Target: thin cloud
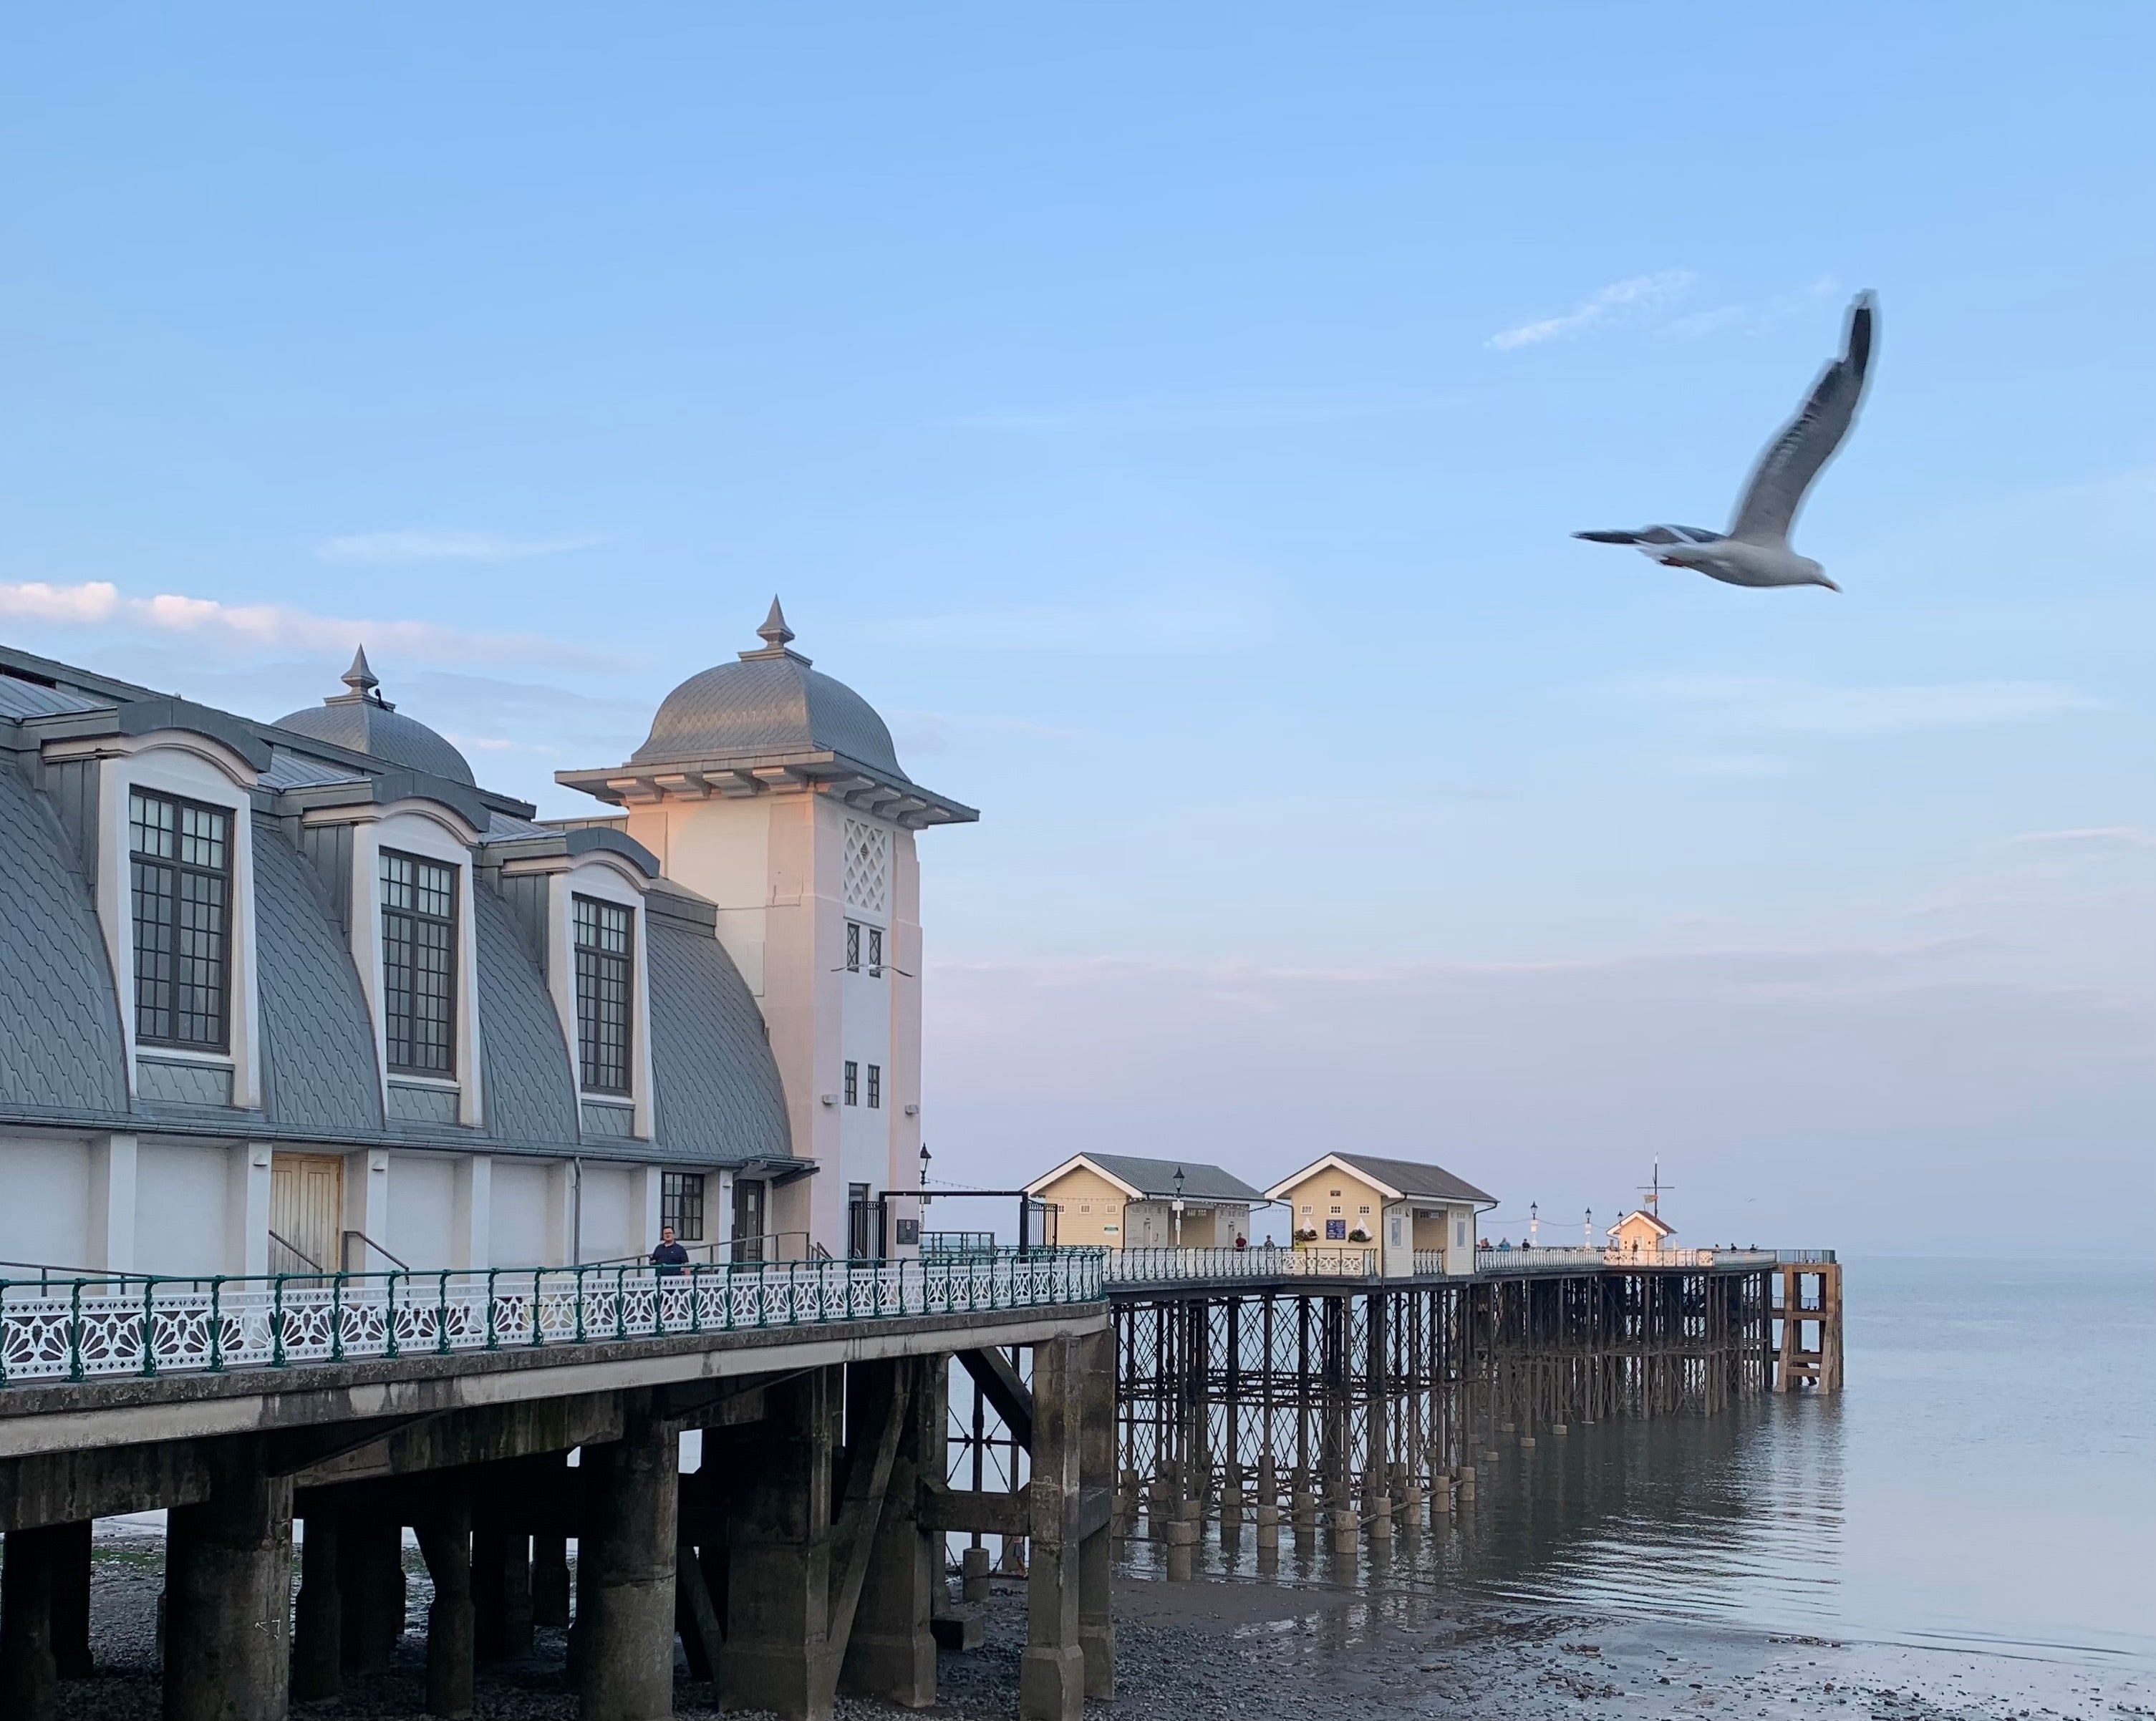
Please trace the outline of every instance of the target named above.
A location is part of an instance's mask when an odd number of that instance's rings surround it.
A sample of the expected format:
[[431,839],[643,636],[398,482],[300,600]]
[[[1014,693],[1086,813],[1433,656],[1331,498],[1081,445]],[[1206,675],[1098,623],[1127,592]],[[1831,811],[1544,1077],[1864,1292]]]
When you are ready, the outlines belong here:
[[2041,682],[1983,681],[1907,686],[1835,686],[1789,678],[1709,675],[1656,679],[1628,684],[1628,692],[1651,701],[1702,709],[1719,715],[1734,727],[1753,731],[1851,736],[2022,721],[2102,708],[2102,703],[2065,685]]
[[332,617],[281,604],[236,604],[170,592],[147,597],[129,597],[108,581],[69,584],[0,581],[0,617],[67,626],[121,628],[211,641],[230,648],[343,652],[360,644],[422,660],[441,663],[543,663],[591,667],[623,667],[624,658],[531,634],[473,633],[408,619]]
[[1760,305],[1737,301],[1674,317],[1661,325],[1660,335],[1676,339],[1699,339],[1732,328],[1755,335],[1774,328],[1809,309],[1820,299],[1837,295],[1840,284],[1833,275],[1823,275],[1799,291],[1782,293]]
[[1417,416],[1447,410],[1463,404],[1464,396],[1445,395],[1402,399],[1325,402],[1229,402],[1213,403],[1135,401],[1091,406],[989,411],[956,415],[929,421],[932,428],[1000,433],[1040,433],[1137,430],[1227,430],[1285,428]]
[[886,624],[888,634],[910,643],[957,649],[1127,654],[1138,656],[1196,654],[1248,650],[1270,642],[1279,622],[1274,605],[1252,596],[1154,597],[1092,608],[1051,606],[1021,607],[900,620]]
[[2156,850],[2156,832],[2128,827],[2108,827],[2023,833],[2011,839],[2014,844],[2095,853],[2118,853]]
[[1695,272],[1683,269],[1668,269],[1613,282],[1563,314],[1519,325],[1491,335],[1486,344],[1498,351],[1510,351],[1582,333],[1621,317],[1637,315],[1666,305],[1686,294],[1698,280]]
[[407,529],[335,536],[316,546],[317,558],[331,562],[376,564],[435,561],[457,561],[495,562],[527,559],[588,548],[604,541],[603,535],[590,534],[546,539],[520,539],[494,532],[448,529]]

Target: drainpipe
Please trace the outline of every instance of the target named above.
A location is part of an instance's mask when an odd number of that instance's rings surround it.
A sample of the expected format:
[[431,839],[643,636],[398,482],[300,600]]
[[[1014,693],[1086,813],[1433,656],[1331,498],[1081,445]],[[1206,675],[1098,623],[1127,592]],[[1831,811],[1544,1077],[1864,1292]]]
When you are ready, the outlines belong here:
[[580,1266],[582,1252],[582,1159],[580,1155],[572,1158],[572,1267]]

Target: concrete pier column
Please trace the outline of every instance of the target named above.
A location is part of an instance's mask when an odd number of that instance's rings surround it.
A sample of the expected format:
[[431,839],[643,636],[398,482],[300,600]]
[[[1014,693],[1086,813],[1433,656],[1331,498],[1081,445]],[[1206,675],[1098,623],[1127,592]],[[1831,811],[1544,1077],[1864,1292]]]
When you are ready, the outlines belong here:
[[588,1616],[579,1622],[578,1711],[583,1721],[667,1721],[672,1713],[678,1495],[678,1435],[674,1426],[654,1416],[646,1395],[625,1394],[624,1435],[619,1441],[584,1447],[587,1524],[579,1543],[579,1600]]
[[534,1617],[531,1536],[521,1530],[510,1530],[495,1518],[475,1524],[473,1536],[472,1575],[476,1657],[481,1664],[523,1658],[531,1653]]
[[373,1502],[366,1508],[346,1514],[336,1535],[337,1589],[341,1604],[340,1658],[344,1673],[377,1673],[388,1669],[393,1648],[403,1630],[405,1601],[402,1515]]
[[827,1693],[834,1683],[827,1672],[834,1459],[841,1398],[841,1370],[819,1367],[767,1387],[765,1418],[735,1437],[740,1463],[732,1478],[726,1522],[730,1550],[726,1636],[719,1684],[729,1707],[768,1709],[793,1721],[829,1712]]
[[164,1721],[282,1721],[289,1697],[292,1483],[289,1477],[271,1478],[250,1442],[223,1442],[209,1459],[213,1480],[208,1500],[172,1508],[168,1514],[165,1600]]
[[986,1547],[977,1545],[963,1549],[961,1555],[961,1600],[969,1604],[986,1603],[990,1597],[991,1557]]
[[1080,1435],[1083,1388],[1078,1340],[1057,1337],[1034,1346],[1032,1478],[1029,1491],[1031,1555],[1029,1573],[1028,1642],[1020,1662],[1019,1713],[1022,1721],[1081,1721],[1086,1669],[1080,1636],[1081,1551],[1078,1536],[1081,1472]]
[[[902,1406],[897,1444],[875,1529],[839,1672],[839,1689],[847,1694],[883,1698],[907,1708],[924,1708],[936,1702],[936,1645],[931,1622],[942,1575],[941,1538],[919,1524],[916,1502],[924,1474],[940,1481],[947,1410],[948,1360],[935,1356],[854,1365],[849,1423],[860,1427],[864,1442],[872,1438],[894,1406]],[[853,1463],[873,1463],[873,1453],[857,1449]]]
[[62,1680],[87,1678],[95,1672],[90,1645],[90,1605],[92,1570],[92,1522],[87,1519],[49,1527],[54,1541],[51,1620],[53,1650],[58,1677]]
[[305,1518],[301,1553],[301,1584],[295,1606],[291,1694],[294,1702],[311,1702],[336,1697],[341,1693],[343,1606],[340,1591],[340,1519],[336,1513],[311,1509]]
[[[1116,1339],[1112,1327],[1078,1342],[1081,1425],[1078,1431],[1081,1487],[1086,1491],[1108,1487],[1116,1478]],[[1112,1701],[1116,1693],[1116,1645],[1111,1592],[1114,1553],[1111,1529],[1102,1528],[1082,1541],[1079,1555],[1080,1638],[1084,1666],[1084,1696],[1097,1701]]]
[[1266,1565],[1269,1558],[1276,1565],[1279,1551],[1281,1517],[1277,1472],[1269,1452],[1261,1461],[1257,1472],[1255,1521],[1255,1542],[1261,1568]]
[[571,1618],[571,1582],[567,1555],[567,1537],[559,1533],[540,1533],[531,1538],[531,1591],[532,1622],[536,1626],[558,1629],[568,1626]]
[[10,1530],[5,1536],[5,1570],[0,1570],[0,1714],[23,1721],[49,1721],[55,1711],[58,1670],[54,1642],[53,1620],[55,1569],[59,1562],[59,1541],[50,1528]]
[[428,1611],[426,1647],[426,1699],[429,1713],[449,1721],[465,1721],[474,1711],[475,1673],[475,1627],[472,1579],[471,1507],[468,1478],[447,1478],[444,1492],[416,1527],[434,1592]]

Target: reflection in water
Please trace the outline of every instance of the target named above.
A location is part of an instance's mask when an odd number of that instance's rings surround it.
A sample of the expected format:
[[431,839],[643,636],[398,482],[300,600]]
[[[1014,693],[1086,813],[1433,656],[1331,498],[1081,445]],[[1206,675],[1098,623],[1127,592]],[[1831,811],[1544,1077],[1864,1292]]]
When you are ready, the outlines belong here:
[[[1726,1414],[1621,1420],[1539,1438],[1532,1450],[1501,1440],[1496,1464],[1477,1459],[1477,1493],[1446,1524],[1397,1541],[1383,1583],[1344,1615],[1340,1631],[1443,1607],[1456,1597],[1708,1621],[1820,1636],[1986,1649],[2156,1667],[2156,1589],[2148,1549],[2156,1544],[2156,1276],[2147,1259],[1870,1261],[1851,1264],[1850,1391],[1835,1397],[1743,1398]],[[1276,1567],[1280,1581],[1335,1582],[1330,1535],[1322,1530],[1285,1543]],[[1204,1550],[1210,1570],[1260,1574],[1249,1533],[1229,1560],[1216,1544]],[[1368,1543],[1350,1549],[1337,1580],[1350,1588],[1371,1577]],[[1134,1539],[1132,1563],[1149,1569],[1157,1550]]]
[[[1770,1399],[1746,1401],[1726,1415],[1620,1421],[1580,1427],[1477,1464],[1477,1492],[1445,1523],[1380,1544],[1337,1544],[1329,1533],[1300,1538],[1276,1562],[1281,1576],[1370,1589],[1372,1608],[1388,1619],[1421,1614],[1440,1593],[1538,1606],[1566,1606],[1801,1631],[1833,1628],[1843,1529],[1841,1427],[1838,1400]],[[1247,1544],[1224,1549],[1216,1534],[1203,1552],[1204,1570],[1255,1578],[1274,1575]],[[1352,1641],[1368,1621],[1364,1607],[1332,1614],[1326,1629]],[[1134,1570],[1150,1570],[1160,1559],[1155,1544],[1134,1538],[1127,1555]]]

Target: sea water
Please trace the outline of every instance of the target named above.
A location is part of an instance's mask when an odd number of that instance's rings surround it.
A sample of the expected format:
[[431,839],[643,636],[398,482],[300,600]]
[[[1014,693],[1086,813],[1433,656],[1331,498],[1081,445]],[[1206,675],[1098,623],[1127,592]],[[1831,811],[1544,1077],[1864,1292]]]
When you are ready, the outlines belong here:
[[[1380,1590],[1461,1594],[1497,1602],[1684,1619],[1832,1639],[1972,1649],[2156,1668],[2156,1263],[2062,1256],[2027,1259],[1864,1259],[1845,1261],[1846,1388],[1840,1395],[1755,1398],[1717,1416],[1685,1415],[1539,1431],[1532,1449],[1500,1438],[1496,1463],[1478,1462],[1476,1494],[1445,1527],[1399,1541],[1382,1570],[1363,1561],[1358,1580]],[[1256,1575],[1248,1530],[1229,1565]],[[1287,1540],[1282,1567],[1299,1565]]]

